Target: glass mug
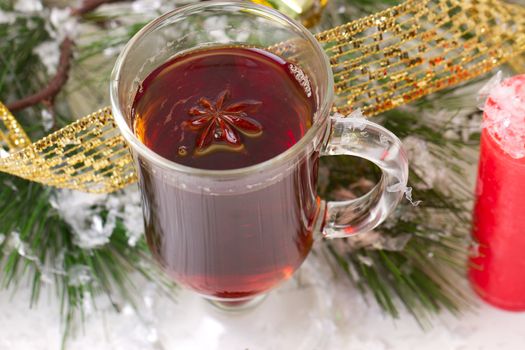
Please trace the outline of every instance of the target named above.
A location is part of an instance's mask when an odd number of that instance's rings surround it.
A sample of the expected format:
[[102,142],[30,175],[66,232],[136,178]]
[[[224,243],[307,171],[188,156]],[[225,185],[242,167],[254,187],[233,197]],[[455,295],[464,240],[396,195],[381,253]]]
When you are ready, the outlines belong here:
[[[132,38],[118,58],[113,71],[110,84],[111,103],[116,123],[131,149],[141,188],[146,237],[154,257],[173,280],[224,307],[243,307],[291,276],[299,267],[311,249],[315,236],[330,238],[345,237],[372,230],[390,214],[402,197],[408,175],[408,164],[399,139],[383,127],[364,119],[330,117],[334,96],[333,76],[328,59],[320,45],[306,28],[274,10],[247,2],[202,2],[175,10],[149,23]],[[142,88],[141,83],[151,71],[175,56],[194,50],[217,45],[258,47],[273,52],[300,67],[310,79],[316,104],[311,127],[295,145],[271,159],[248,167],[229,170],[206,170],[188,167],[166,159],[146,147],[134,134],[132,128],[132,106],[136,92]],[[381,181],[365,196],[349,201],[334,202],[321,200],[316,193],[319,156],[348,155],[364,158],[376,164],[382,171]]]

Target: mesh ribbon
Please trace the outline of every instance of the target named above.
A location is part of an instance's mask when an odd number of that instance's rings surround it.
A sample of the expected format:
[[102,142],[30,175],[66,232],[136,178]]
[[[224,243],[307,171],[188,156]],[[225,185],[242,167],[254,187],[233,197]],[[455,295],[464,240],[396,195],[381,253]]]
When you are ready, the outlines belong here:
[[[400,5],[315,35],[328,55],[335,76],[336,98],[334,111],[346,114],[359,107],[366,115],[370,116],[399,106],[431,93],[460,83],[480,75],[503,63],[515,58],[525,50],[525,8],[493,0],[408,0]],[[23,130],[4,105],[0,103],[0,144],[10,150],[10,155],[5,154],[0,160],[0,170],[30,180],[53,186],[92,192],[112,192],[136,181],[131,157],[124,140],[115,125],[110,110],[106,108],[87,116],[32,144]]]

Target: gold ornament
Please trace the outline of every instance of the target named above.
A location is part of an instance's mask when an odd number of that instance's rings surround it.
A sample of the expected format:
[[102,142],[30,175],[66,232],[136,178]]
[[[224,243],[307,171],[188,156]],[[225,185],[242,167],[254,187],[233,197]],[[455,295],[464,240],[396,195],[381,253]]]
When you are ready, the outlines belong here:
[[22,148],[17,145],[23,146],[30,143],[17,122],[10,114],[2,103],[0,103],[0,117],[9,131],[0,135],[5,140],[9,140],[16,150],[8,157],[0,158],[0,170],[26,179],[61,188],[67,188],[96,193],[104,193],[114,191],[136,181],[131,156],[124,140],[115,124],[109,108],[105,108],[89,115],[34,143]]
[[20,149],[25,147],[31,143],[29,138],[23,129],[14,117],[4,105],[0,101],[0,119],[2,122],[0,125],[0,147],[6,147],[10,150],[15,150]]
[[[516,59],[525,49],[525,9],[520,6],[493,0],[409,0],[397,6],[315,35],[325,49],[333,69],[337,96],[333,110],[345,114],[360,107],[366,115],[371,116],[407,103],[436,91],[459,84],[487,72],[501,64]],[[0,133],[0,144],[8,147],[11,154],[0,159],[0,170],[30,180],[53,186],[92,192],[112,192],[136,181],[131,157],[124,140],[120,135],[108,108],[95,112],[32,144],[21,127],[0,102],[0,115],[4,128]]]
[[301,22],[307,28],[314,26],[319,22],[323,11],[329,0],[251,0],[252,2],[276,9],[282,13]]

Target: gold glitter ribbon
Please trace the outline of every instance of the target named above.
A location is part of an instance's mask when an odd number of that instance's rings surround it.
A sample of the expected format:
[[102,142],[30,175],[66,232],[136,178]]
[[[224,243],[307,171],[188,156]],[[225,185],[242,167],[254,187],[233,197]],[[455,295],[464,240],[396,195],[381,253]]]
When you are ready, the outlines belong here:
[[[337,95],[334,111],[346,114],[359,107],[366,115],[371,116],[407,103],[436,91],[459,84],[489,71],[495,67],[520,55],[525,49],[525,9],[520,6],[493,0],[408,0],[400,5],[315,35],[329,56],[333,71]],[[115,125],[110,110],[106,108],[87,116],[32,144],[23,130],[4,105],[0,103],[0,116],[3,126],[0,130],[0,144],[8,148],[11,153],[0,158],[0,170],[30,180],[53,186],[91,192],[113,192],[137,180],[131,157],[125,142]]]

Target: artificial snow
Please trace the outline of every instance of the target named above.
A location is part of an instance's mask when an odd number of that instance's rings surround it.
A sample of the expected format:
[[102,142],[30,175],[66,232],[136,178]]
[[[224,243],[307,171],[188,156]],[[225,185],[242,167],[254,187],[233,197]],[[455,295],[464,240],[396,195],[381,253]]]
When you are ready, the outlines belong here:
[[483,108],[484,112],[483,127],[487,129],[495,141],[501,148],[506,153],[513,158],[518,159],[525,157],[525,75],[520,75],[512,77],[500,82],[500,75],[496,75],[481,92],[481,97],[489,93]]
[[104,204],[107,199],[108,195],[102,194],[91,194],[69,190],[58,190],[50,201],[51,205],[58,211],[60,215],[71,227],[75,235],[74,241],[79,247],[87,249],[94,248],[108,243],[111,235],[116,225],[116,217],[114,213],[108,212],[106,219],[102,219],[101,214],[103,210]]
[[203,23],[203,27],[206,31],[216,42],[221,43],[229,43],[231,40],[229,35],[227,35],[225,29],[228,28],[228,21],[226,16],[212,16],[204,19]]
[[126,229],[128,237],[128,244],[133,247],[142,236],[144,231],[144,224],[139,189],[135,186],[130,186],[123,190],[109,196],[107,203],[107,207],[110,211],[115,213],[116,217],[121,219]]
[[40,260],[33,252],[30,247],[28,243],[24,242],[21,238],[19,232],[15,230],[10,233],[7,237],[3,237],[4,240],[7,239],[7,252],[11,251],[15,251],[22,257],[32,263],[35,268],[40,272],[40,281],[46,284],[53,284],[53,274],[59,274],[61,275],[66,274],[61,269],[49,266],[45,266]]
[[43,109],[41,113],[42,119],[42,124],[44,128],[45,131],[49,131],[53,126],[54,124],[54,120],[52,112],[51,112],[47,109]]
[[157,11],[161,8],[162,2],[163,1],[157,0],[137,0],[132,2],[131,7],[132,11],[136,13],[142,14],[146,12]]
[[14,6],[14,10],[21,12],[28,13],[35,13],[43,10],[43,6],[41,1],[39,0],[19,0],[15,2]]
[[345,240],[333,240],[332,243],[340,252],[350,252],[362,249],[376,250],[397,251],[402,251],[413,236],[410,234],[400,234],[395,236],[382,234],[381,232],[373,230],[372,231],[366,232],[353,236],[346,237]]
[[71,10],[68,8],[61,9],[59,8],[52,8],[49,16],[51,28],[48,27],[47,29],[50,34],[56,41],[61,42],[65,37],[74,38],[78,35],[78,24],[77,20],[75,16],[71,16]]
[[77,287],[85,285],[92,281],[93,277],[91,271],[89,267],[85,265],[78,264],[71,267],[67,272],[68,279],[68,283],[70,286]]
[[358,253],[357,258],[363,265],[368,266],[373,266],[373,259],[367,256],[360,254],[359,255]]
[[16,20],[16,16],[15,14],[6,12],[2,10],[0,10],[0,24],[5,23],[9,24],[13,24]]
[[59,61],[60,53],[59,43],[54,40],[50,40],[41,43],[33,49],[33,53],[38,56],[40,60],[45,67],[48,75],[55,75]]
[[118,55],[123,49],[124,45],[116,45],[114,46],[108,47],[103,50],[103,55],[106,57],[113,57]]
[[[328,271],[318,282],[327,298],[333,299],[333,306],[328,317],[336,327],[327,339],[326,349],[349,350],[377,349],[390,350],[413,350],[417,349],[434,350],[493,350],[521,350],[525,341],[523,326],[525,322],[525,313],[515,313],[502,311],[480,303],[474,312],[466,311],[456,318],[445,311],[432,318],[432,326],[423,330],[408,312],[401,308],[399,317],[395,320],[384,315],[383,311],[372,302],[367,303],[359,293],[351,288],[342,274],[335,276]],[[66,345],[66,349],[83,350],[122,350],[175,349],[210,350],[221,349],[246,349],[246,344],[241,342],[224,344],[226,340],[221,332],[203,332],[198,339],[192,339],[190,327],[196,325],[189,309],[184,310],[183,305],[193,306],[186,293],[174,304],[168,297],[157,291],[151,295],[155,301],[152,311],[156,316],[154,323],[146,322],[141,313],[137,313],[129,306],[123,305],[120,312],[114,311],[110,305],[104,306],[97,300],[97,307]],[[59,305],[51,287],[42,291],[44,302],[29,308],[31,288],[22,286],[18,292],[0,291],[0,323],[2,330],[0,349],[60,349],[61,322],[58,310]],[[279,349],[297,349],[297,341],[282,340]],[[238,333],[249,331],[250,323],[239,325]],[[270,346],[259,344],[252,349],[269,350]],[[271,308],[271,312],[282,313],[283,309]],[[180,335],[187,329],[189,334],[184,338]],[[298,295],[298,291],[287,291]],[[278,288],[271,293],[279,293]],[[157,339],[153,344],[149,341],[153,339]]]
[[437,162],[431,154],[428,148],[427,142],[415,136],[409,136],[403,139],[402,143],[412,169],[417,173],[418,177],[423,180],[418,182],[416,185],[418,189],[430,189],[432,188],[446,177],[446,169],[443,167],[437,167]]
[[17,251],[18,254],[23,257],[30,261],[37,262],[39,261],[37,257],[33,254],[32,254],[31,250],[25,242],[21,240],[19,231],[14,231],[10,233],[8,244],[11,249]]
[[[108,243],[111,235],[116,226],[117,220],[121,220],[126,228],[129,239],[128,244],[133,247],[143,234],[143,223],[139,192],[136,187],[129,187],[122,191],[112,194],[90,194],[76,191],[66,190],[58,190],[50,201],[52,206],[57,210],[60,215],[69,225],[72,229],[75,236],[74,242],[81,248],[90,249],[98,247]],[[105,211],[107,215],[102,215]]]

